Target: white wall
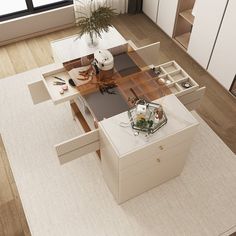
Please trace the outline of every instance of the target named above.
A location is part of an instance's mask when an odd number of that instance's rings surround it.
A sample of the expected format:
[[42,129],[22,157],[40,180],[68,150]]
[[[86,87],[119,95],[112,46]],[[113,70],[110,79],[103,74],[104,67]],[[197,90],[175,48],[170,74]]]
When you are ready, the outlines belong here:
[[75,20],[74,15],[74,10],[73,5],[69,5],[64,7],[51,10],[46,12],[42,12],[37,14],[30,15],[2,22],[0,22],[0,46],[5,44],[34,36],[39,35],[57,30],[68,27],[74,25]]

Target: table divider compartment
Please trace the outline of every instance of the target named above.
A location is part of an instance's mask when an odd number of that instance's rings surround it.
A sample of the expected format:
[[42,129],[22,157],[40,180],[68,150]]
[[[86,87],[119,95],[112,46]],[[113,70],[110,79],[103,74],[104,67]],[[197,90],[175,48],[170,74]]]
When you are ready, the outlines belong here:
[[[52,100],[53,100],[54,104],[58,104],[69,100],[74,97],[78,96],[79,92],[76,88],[71,86],[68,81],[70,78],[69,74],[68,73],[63,66],[62,68],[58,69],[45,73],[42,74],[43,81],[50,95]],[[55,85],[54,86],[53,81],[61,82],[63,81],[58,80],[52,76],[56,76],[64,80],[65,80],[66,85],[68,85],[68,89],[64,94],[60,94],[61,85]]]
[[[199,86],[192,78],[188,77],[186,78],[181,80],[175,83],[182,89],[180,90],[182,90],[180,94],[182,95],[193,91],[197,89]],[[184,82],[188,82],[191,86],[192,87],[185,88],[183,85]]]
[[153,69],[151,69],[147,71],[149,75],[153,78],[155,78],[166,75],[166,73],[162,67],[160,66],[156,66],[155,69],[156,71],[159,70],[162,72],[158,75],[156,74],[155,73]]
[[161,69],[165,71],[164,72],[168,74],[177,70],[180,68],[178,64],[174,61],[170,61],[172,62],[163,63],[165,64],[160,65]]
[[181,69],[178,70],[170,73],[169,75],[172,79],[174,81],[178,81],[184,79],[188,77],[187,73],[186,73]]
[[182,91],[184,90],[176,83],[174,83],[169,85],[168,86],[168,87],[173,94],[177,94]]
[[158,79],[164,79],[165,80],[165,84],[166,86],[170,84],[174,83],[174,81],[172,77],[170,75],[166,74],[161,76],[160,76],[156,78],[155,78],[157,83],[159,84],[158,81]]

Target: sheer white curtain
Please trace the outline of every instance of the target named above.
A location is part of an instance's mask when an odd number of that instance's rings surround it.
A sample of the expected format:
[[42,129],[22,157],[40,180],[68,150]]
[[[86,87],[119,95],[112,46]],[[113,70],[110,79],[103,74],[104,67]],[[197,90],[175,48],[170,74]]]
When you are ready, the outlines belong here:
[[[92,0],[95,6],[96,7],[97,7],[104,4],[104,5],[112,7],[112,8],[117,10],[115,11],[120,14],[121,13],[126,13],[128,8],[128,0]],[[75,15],[78,16],[81,12],[87,15],[88,14],[90,13],[90,6],[91,0],[74,0]]]
[[[105,3],[110,6],[115,9],[116,9],[117,13],[125,13],[127,12],[128,4],[128,0],[106,0],[103,2],[107,2]],[[99,0],[97,1],[101,1],[103,0]]]

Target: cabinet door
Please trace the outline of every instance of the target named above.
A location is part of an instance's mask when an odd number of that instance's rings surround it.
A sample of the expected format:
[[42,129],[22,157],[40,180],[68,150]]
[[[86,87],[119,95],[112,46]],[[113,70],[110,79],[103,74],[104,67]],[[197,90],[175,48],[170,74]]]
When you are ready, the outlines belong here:
[[172,37],[175,23],[176,13],[178,4],[178,0],[159,0],[159,6],[157,20],[157,25],[166,33],[171,37]]
[[195,12],[195,18],[191,35],[188,48],[188,52],[199,64],[205,68],[207,67],[211,54],[223,16],[224,11],[226,6],[227,0],[197,0],[198,2],[197,8]]
[[158,8],[158,6],[159,0],[143,0],[143,8],[142,8],[144,13],[153,21],[156,23]]
[[218,37],[216,43],[212,56],[208,69],[209,72],[228,90],[229,90],[233,80],[236,73],[235,60],[236,62],[236,45],[235,47],[236,39],[236,32],[233,27],[236,23],[236,14],[235,16],[236,8],[236,1],[230,0],[228,5]]

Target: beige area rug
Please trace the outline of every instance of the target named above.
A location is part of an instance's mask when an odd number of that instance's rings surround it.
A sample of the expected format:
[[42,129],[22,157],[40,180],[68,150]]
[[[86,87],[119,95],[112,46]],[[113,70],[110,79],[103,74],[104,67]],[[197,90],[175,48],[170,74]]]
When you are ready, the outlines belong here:
[[180,177],[176,178],[121,205],[116,204],[103,179],[99,164],[95,159],[94,153],[62,166],[58,162],[53,145],[69,138],[76,136],[82,132],[72,119],[68,103],[54,106],[51,101],[36,105],[32,104],[30,95],[27,88],[26,83],[35,80],[40,77],[40,71],[36,69],[0,81],[0,132],[4,141],[11,166],[29,225],[33,236],[143,236],[166,236],[170,235],[185,236],[197,235],[202,236],[210,236],[221,235],[236,225],[236,160],[235,156],[198,115],[194,113],[200,124],[185,167]]

